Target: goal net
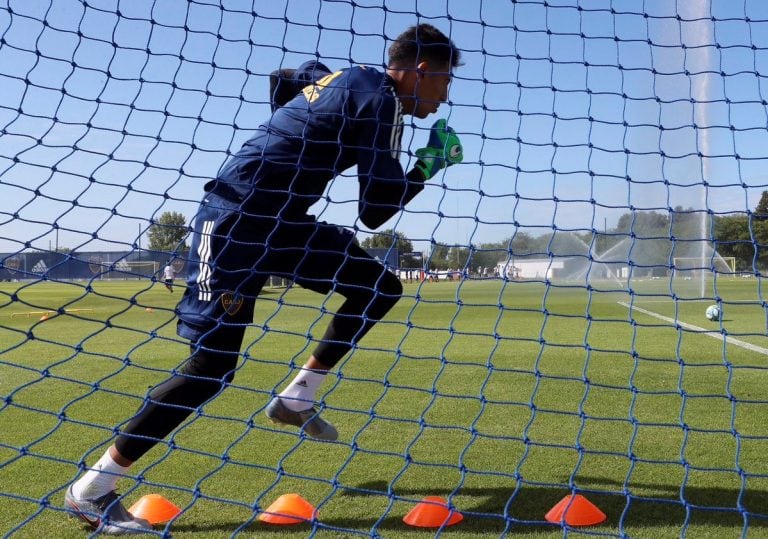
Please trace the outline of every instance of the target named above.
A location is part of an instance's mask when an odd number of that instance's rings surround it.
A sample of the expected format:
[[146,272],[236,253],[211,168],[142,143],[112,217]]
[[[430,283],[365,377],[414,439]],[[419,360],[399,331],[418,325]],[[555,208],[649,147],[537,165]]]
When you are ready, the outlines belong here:
[[[191,348],[176,332],[179,301],[187,286],[201,286],[211,268],[209,214],[197,214],[205,187],[271,116],[270,73],[317,59],[334,72],[359,65],[384,72],[392,40],[412,24],[432,23],[462,51],[447,101],[426,118],[405,114],[398,159],[410,171],[437,118],[445,118],[463,144],[463,162],[439,171],[413,200],[375,231],[360,220],[358,170],[331,166],[334,178],[308,213],[336,226],[387,267],[384,279],[400,277],[404,295],[324,379],[313,404],[339,432],[337,441],[318,441],[298,428],[275,425],[264,415],[268,405],[298,374],[345,300],[338,293],[313,293],[311,283],[282,274],[257,297],[232,378],[130,467],[116,485],[126,509],[157,494],[179,509],[154,521],[158,536],[412,537],[591,536],[609,537],[762,536],[768,521],[767,300],[761,278],[768,265],[768,193],[765,188],[768,3],[761,0],[620,1],[540,0],[453,2],[318,0],[56,0],[0,0],[0,537],[79,537],[94,531],[73,518],[64,493],[126,430],[138,411],[152,405],[151,389],[181,374]],[[265,517],[297,508],[272,504],[299,496],[311,509],[278,530]],[[233,253],[255,248],[256,239],[216,235]],[[250,307],[233,289],[220,297],[228,315]],[[405,75],[424,91],[436,80],[423,70]],[[315,140],[309,131],[291,142],[301,151]],[[352,143],[340,135],[326,145],[330,153]],[[163,269],[172,260],[175,284],[163,286]],[[252,264],[228,269],[252,277]],[[230,222],[259,219],[246,211]]]
[[712,256],[706,257],[675,257],[673,260],[673,270],[676,277],[685,279],[706,276],[713,276],[717,275],[730,278],[735,278],[737,274],[735,257],[724,257],[714,254]]
[[158,263],[153,261],[126,261],[118,270],[125,273],[125,278],[151,279],[152,278],[160,279],[163,277],[159,273]]

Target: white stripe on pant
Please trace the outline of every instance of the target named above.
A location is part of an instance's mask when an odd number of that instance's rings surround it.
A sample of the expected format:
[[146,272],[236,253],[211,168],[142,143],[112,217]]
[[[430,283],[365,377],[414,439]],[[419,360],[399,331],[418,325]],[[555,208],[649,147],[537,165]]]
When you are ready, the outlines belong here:
[[200,243],[198,247],[198,255],[200,260],[199,265],[199,272],[196,280],[199,292],[198,296],[198,300],[203,301],[211,301],[212,295],[210,287],[211,269],[209,262],[211,255],[211,234],[215,221],[208,220],[203,223]]

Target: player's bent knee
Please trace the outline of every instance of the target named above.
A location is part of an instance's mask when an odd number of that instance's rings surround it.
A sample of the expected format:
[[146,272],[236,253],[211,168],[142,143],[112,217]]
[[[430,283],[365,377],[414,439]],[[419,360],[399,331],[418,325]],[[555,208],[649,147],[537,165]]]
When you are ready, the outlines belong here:
[[399,300],[402,296],[403,292],[403,288],[401,282],[394,275],[387,271],[383,275],[377,286],[377,293],[375,298],[372,303],[370,311],[375,311],[375,318],[380,318],[390,310]]
[[393,305],[403,296],[403,287],[401,281],[393,274],[387,271],[382,278],[378,288],[380,292],[391,299]]

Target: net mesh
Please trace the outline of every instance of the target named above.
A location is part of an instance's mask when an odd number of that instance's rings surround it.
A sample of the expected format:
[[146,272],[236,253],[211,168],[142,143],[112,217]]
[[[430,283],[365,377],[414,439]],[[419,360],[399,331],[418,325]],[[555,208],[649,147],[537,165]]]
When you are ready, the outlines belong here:
[[[408,536],[404,516],[426,496],[440,496],[465,518],[451,533],[469,536],[536,535],[657,536],[760,535],[768,517],[768,430],[764,422],[768,317],[761,279],[768,239],[765,149],[768,145],[765,76],[768,53],[768,4],[759,0],[434,2],[300,1],[0,0],[0,423],[0,532],[5,537],[81,536],[84,528],[65,520],[64,493],[69,484],[100,456],[146,399],[147,390],[177,371],[189,348],[175,333],[175,308],[188,268],[188,232],[205,184],[269,115],[269,73],[317,58],[336,70],[363,63],[382,70],[392,38],[417,21],[434,23],[460,47],[465,64],[456,70],[449,103],[439,109],[464,142],[464,162],[438,174],[418,197],[376,234],[358,222],[356,171],[342,171],[312,210],[318,218],[347,227],[403,280],[406,293],[394,309],[329,375],[318,398],[322,413],[342,433],[336,443],[319,442],[266,421],[263,408],[302,366],[340,302],[274,279],[259,298],[233,382],[135,465],[118,484],[126,507],[148,493],[160,493],[183,510],[176,519],[155,525],[157,535],[194,536],[255,535],[270,525],[257,520],[281,494],[298,493],[318,510],[313,520],[282,530],[288,535]],[[608,516],[598,527],[581,528],[566,517],[544,518],[565,495],[583,494]],[[432,121],[406,118],[403,164],[410,164]],[[165,288],[165,266],[175,269],[175,283]],[[721,308],[718,321],[704,317],[709,305]]]

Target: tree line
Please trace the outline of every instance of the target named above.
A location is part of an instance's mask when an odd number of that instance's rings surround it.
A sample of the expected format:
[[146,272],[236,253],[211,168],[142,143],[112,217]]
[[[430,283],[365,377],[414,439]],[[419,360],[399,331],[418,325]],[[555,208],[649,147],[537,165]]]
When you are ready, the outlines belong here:
[[[461,270],[476,271],[478,267],[493,268],[500,262],[505,262],[512,256],[546,257],[553,256],[588,256],[592,253],[613,253],[611,260],[630,260],[651,272],[664,273],[677,257],[700,258],[703,244],[707,249],[705,256],[734,257],[737,271],[765,271],[768,267],[768,191],[763,191],[760,200],[753,211],[718,215],[711,211],[677,207],[664,211],[635,211],[623,213],[613,229],[568,231],[556,229],[546,234],[534,235],[520,228],[511,235],[499,241],[467,245],[433,241],[428,251],[417,256],[407,256],[415,252],[413,243],[403,232],[387,229],[367,237],[359,244],[364,248],[394,248],[399,251],[401,268],[420,268],[424,266],[432,270]],[[148,231],[149,250],[184,252],[188,249],[187,241],[190,230],[182,213],[166,212],[153,222]]]
[[763,191],[754,212],[746,212],[715,217],[714,234],[716,249],[722,256],[733,256],[736,260],[737,271],[765,271],[768,267],[768,191]]
[[[425,266],[433,270],[460,269],[476,271],[478,267],[493,268],[499,263],[505,263],[512,257],[546,258],[552,256],[594,256],[615,262],[625,260],[637,266],[634,271],[651,275],[664,275],[679,258],[714,259],[718,257],[734,257],[737,271],[751,272],[768,270],[768,191],[763,191],[760,200],[753,211],[718,215],[714,212],[678,206],[666,211],[633,211],[622,214],[613,228],[604,230],[565,231],[556,229],[546,234],[534,235],[520,228],[512,235],[498,241],[470,245],[433,242],[425,257]],[[364,248],[397,248],[401,255],[413,251],[413,243],[401,232],[388,229],[365,239],[361,244]],[[401,267],[420,267],[420,259],[405,259]]]

